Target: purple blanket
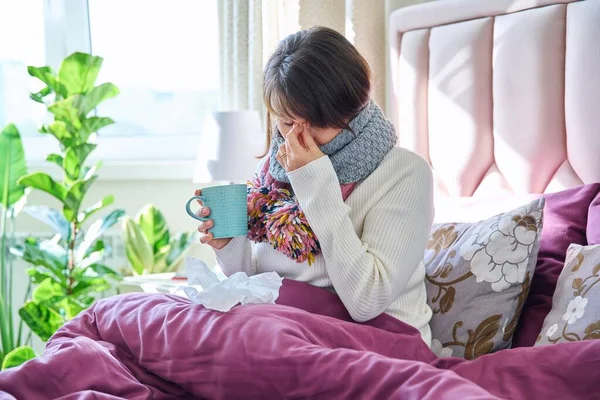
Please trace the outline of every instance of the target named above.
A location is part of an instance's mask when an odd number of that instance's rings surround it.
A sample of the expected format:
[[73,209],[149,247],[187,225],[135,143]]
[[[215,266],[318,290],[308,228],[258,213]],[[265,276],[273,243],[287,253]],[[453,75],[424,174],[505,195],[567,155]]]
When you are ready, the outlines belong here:
[[301,283],[285,281],[278,304],[237,307],[225,314],[210,311],[177,296],[136,294],[113,297],[99,302],[60,329],[49,341],[43,356],[18,367],[0,373],[0,399],[184,399],[188,398],[227,399],[302,398],[319,399],[374,398],[431,399],[532,399],[586,399],[599,398],[600,341],[509,350],[486,356],[470,362],[454,359],[437,359],[422,341],[416,330],[384,314],[366,324],[352,323],[337,295]]

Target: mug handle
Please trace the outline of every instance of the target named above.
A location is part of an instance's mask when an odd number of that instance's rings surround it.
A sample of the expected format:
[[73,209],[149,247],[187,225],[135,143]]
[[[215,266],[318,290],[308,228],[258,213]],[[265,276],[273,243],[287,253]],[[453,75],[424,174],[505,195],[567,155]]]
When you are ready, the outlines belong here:
[[191,209],[191,205],[193,201],[200,200],[204,203],[206,197],[202,196],[194,196],[188,200],[185,207],[187,212],[189,216],[196,220],[204,222],[209,218],[205,217],[201,217],[195,214]]

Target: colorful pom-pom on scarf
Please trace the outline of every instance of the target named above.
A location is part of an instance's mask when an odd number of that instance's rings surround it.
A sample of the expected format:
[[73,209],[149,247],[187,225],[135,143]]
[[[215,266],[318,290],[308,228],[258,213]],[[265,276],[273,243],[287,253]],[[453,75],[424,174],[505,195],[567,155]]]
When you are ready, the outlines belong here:
[[[308,262],[308,265],[312,265],[316,256],[320,254],[321,250],[318,240],[311,228],[304,213],[293,194],[289,184],[276,181],[269,175],[269,160],[266,159],[262,169],[248,184],[249,224],[248,238],[255,242],[269,242],[273,248],[281,252],[291,259],[299,263]],[[351,192],[355,184],[342,185],[342,191],[345,199]]]

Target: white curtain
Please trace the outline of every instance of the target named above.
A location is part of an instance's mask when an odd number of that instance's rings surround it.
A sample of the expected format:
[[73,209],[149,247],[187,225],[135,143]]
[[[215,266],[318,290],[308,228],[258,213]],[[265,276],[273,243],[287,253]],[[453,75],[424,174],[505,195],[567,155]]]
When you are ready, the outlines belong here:
[[222,109],[227,110],[252,109],[263,112],[262,97],[261,93],[263,66],[279,41],[291,33],[317,25],[327,26],[345,35],[358,49],[369,62],[373,72],[373,99],[384,108],[385,94],[385,43],[386,39],[385,26],[385,1],[381,0],[219,0],[221,64]]
[[224,110],[236,110],[249,109],[262,111],[262,77],[264,64],[281,39],[290,34],[300,29],[298,22],[298,0],[219,0],[221,64],[221,84],[222,90],[221,105]]

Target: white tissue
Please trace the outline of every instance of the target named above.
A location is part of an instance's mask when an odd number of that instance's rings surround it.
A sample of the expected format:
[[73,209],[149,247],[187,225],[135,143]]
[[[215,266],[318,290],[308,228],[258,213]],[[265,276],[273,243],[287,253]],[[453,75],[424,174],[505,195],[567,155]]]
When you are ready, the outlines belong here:
[[[191,301],[202,305],[206,308],[223,312],[227,312],[237,304],[255,304],[274,303],[279,295],[279,290],[282,285],[282,278],[275,272],[263,273],[249,277],[243,272],[238,272],[223,280],[219,279],[208,267],[203,261],[192,257],[186,257],[186,272],[189,286],[182,287],[177,290],[183,290]],[[201,286],[200,292],[196,286]]]

